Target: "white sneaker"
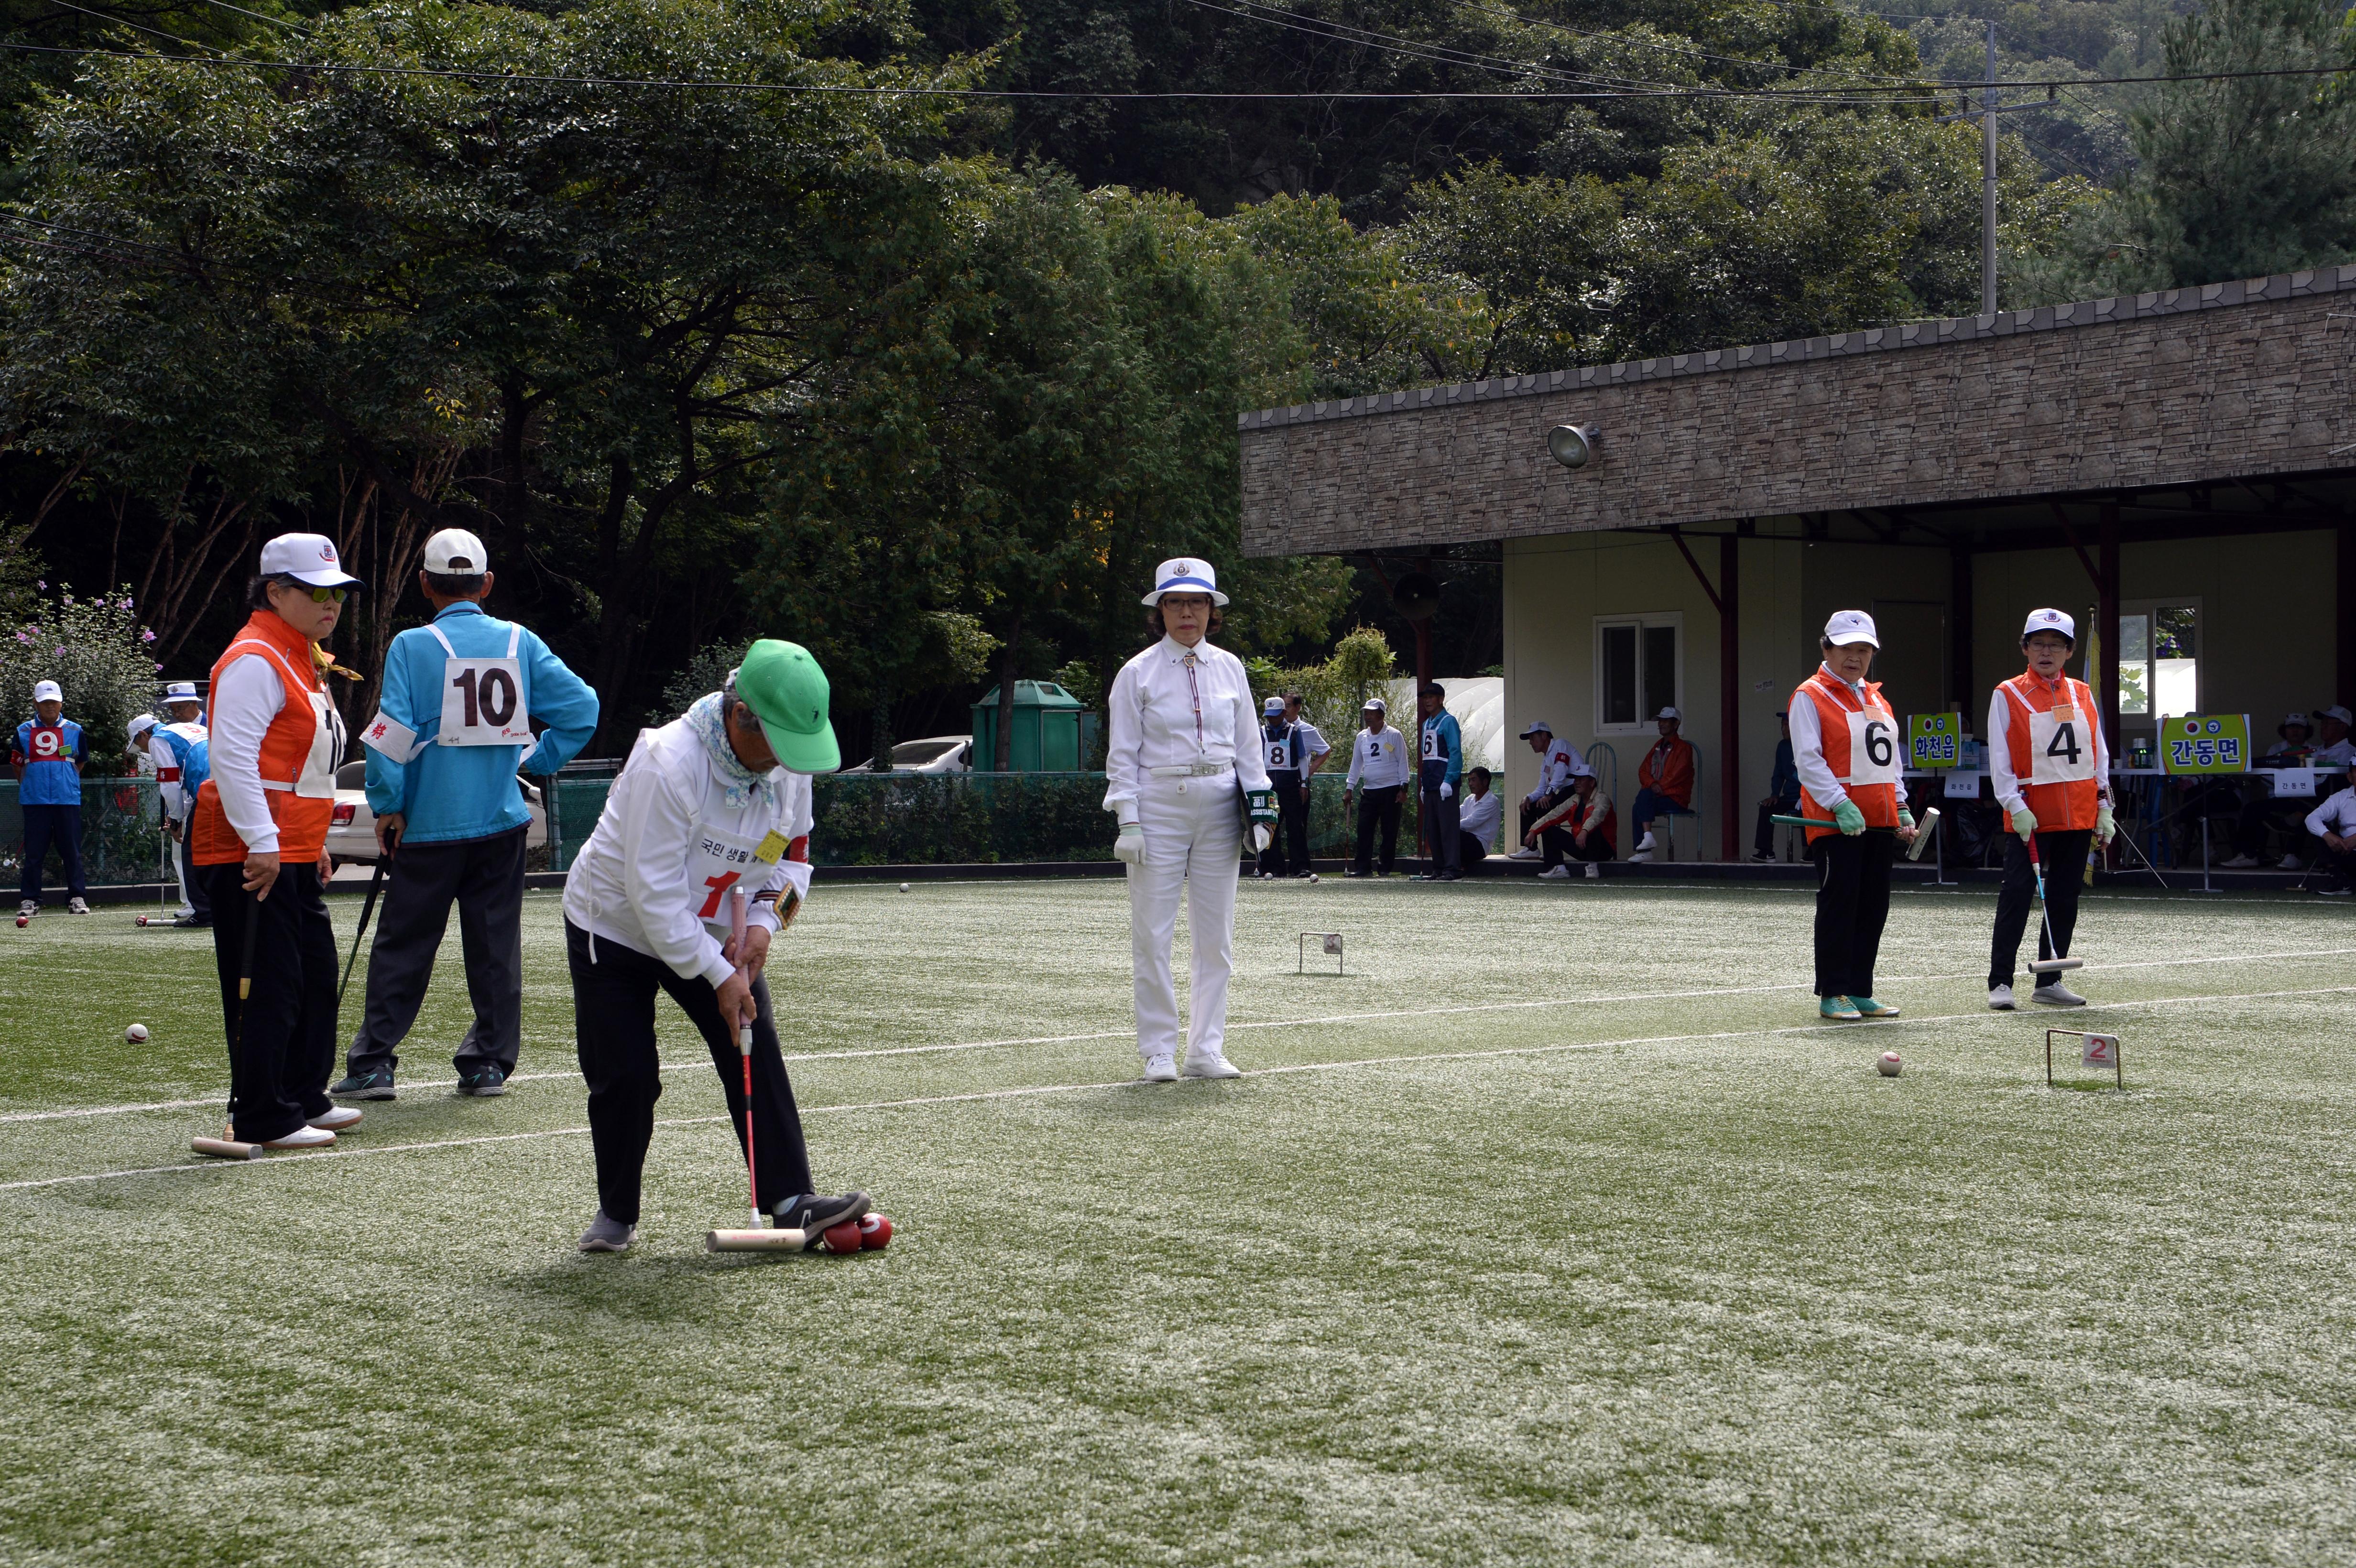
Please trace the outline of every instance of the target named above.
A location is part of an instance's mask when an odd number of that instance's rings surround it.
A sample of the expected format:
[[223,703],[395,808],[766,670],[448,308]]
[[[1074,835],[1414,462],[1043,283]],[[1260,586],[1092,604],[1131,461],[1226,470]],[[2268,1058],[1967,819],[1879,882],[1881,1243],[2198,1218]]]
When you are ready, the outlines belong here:
[[92,912],[83,898],[77,896],[70,898],[68,907],[69,913],[87,915]]
[[2059,980],[2047,980],[2033,990],[2031,1000],[2044,1005],[2070,1007],[2085,1005],[2086,998],[2073,992]]
[[1226,1060],[1222,1054],[1198,1055],[1190,1053],[1186,1060],[1183,1072],[1185,1077],[1199,1079],[1235,1079],[1243,1075],[1240,1070]]
[[37,901],[25,900],[20,901],[18,912],[19,915],[27,918],[37,915],[40,906]]
[[1537,848],[1525,845],[1509,853],[1506,858],[1515,860],[1526,860],[1540,859],[1543,852]]
[[1558,863],[1555,866],[1539,872],[1539,880],[1569,880],[1571,874],[1569,866],[1564,863]]
[[2016,1010],[2016,1002],[2013,987],[2009,985],[1999,985],[1991,987],[1988,994],[1988,1007],[1993,1010]]
[[2305,864],[2297,854],[2286,854],[2278,863],[2278,869],[2286,871],[2297,871],[2304,869]]
[[2254,856],[2240,854],[2218,863],[2221,869],[2252,869],[2256,867],[2259,863]]
[[295,1129],[281,1138],[265,1141],[263,1147],[277,1149],[296,1149],[319,1148],[333,1146],[337,1141],[335,1133],[322,1128],[305,1125]]
[[1651,851],[1657,848],[1655,837],[1655,834],[1648,830],[1644,835],[1636,848],[1640,851]]
[[309,1120],[307,1126],[332,1132],[348,1129],[361,1122],[363,1113],[356,1107],[337,1106]]
[[1585,877],[1591,880],[1600,879],[1600,865],[1590,862],[1586,865]]
[[[1628,857],[1630,863],[1649,863],[1653,859],[1653,851],[1650,847],[1641,848]],[[1649,847],[1650,841],[1649,835],[1646,843]]]
[[1178,1074],[1173,1057],[1166,1055],[1154,1057],[1145,1061],[1141,1074],[1142,1080],[1149,1083],[1171,1083],[1176,1081]]

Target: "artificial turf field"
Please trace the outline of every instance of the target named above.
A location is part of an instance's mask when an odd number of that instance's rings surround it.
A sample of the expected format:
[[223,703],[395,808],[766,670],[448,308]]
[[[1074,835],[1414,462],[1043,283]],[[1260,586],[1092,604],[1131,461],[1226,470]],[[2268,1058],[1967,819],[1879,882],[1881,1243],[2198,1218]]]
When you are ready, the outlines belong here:
[[[0,1560],[12,1563],[2347,1563],[2356,1552],[2356,1288],[2350,1284],[2356,931],[2347,908],[2289,897],[2087,896],[2083,1014],[1985,1010],[1986,894],[1901,892],[1878,989],[1904,1021],[1818,1027],[1808,993],[1804,890],[1651,883],[1354,883],[1244,885],[1229,1054],[1251,1074],[1237,1082],[1133,1085],[1126,900],[1118,881],[821,887],[770,965],[819,1183],[866,1188],[903,1228],[891,1251],[849,1258],[705,1255],[702,1231],[742,1221],[742,1175],[703,1047],[663,1003],[667,1079],[638,1246],[617,1257],[573,1251],[594,1204],[555,895],[526,900],[525,1060],[507,1098],[455,1099],[446,1053],[466,1024],[455,927],[392,1103],[330,1153],[197,1166],[186,1140],[218,1128],[226,1063],[206,933],[137,931],[127,912],[43,919],[0,943]],[[2127,1093],[2044,1087],[2046,1024],[2109,1029],[2125,1037]],[[1297,933],[1344,931],[1347,976],[1296,976]]]

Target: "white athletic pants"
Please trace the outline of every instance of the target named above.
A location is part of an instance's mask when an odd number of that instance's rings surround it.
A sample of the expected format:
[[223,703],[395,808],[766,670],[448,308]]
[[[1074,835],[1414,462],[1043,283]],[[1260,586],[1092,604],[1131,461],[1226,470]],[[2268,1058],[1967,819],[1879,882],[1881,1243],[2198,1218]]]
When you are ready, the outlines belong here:
[[1137,803],[1145,841],[1143,864],[1127,869],[1132,914],[1133,991],[1141,1058],[1177,1055],[1179,1017],[1172,965],[1173,941],[1182,891],[1187,898],[1192,945],[1188,1055],[1222,1054],[1231,962],[1234,917],[1243,828],[1237,779],[1228,774],[1146,780]]

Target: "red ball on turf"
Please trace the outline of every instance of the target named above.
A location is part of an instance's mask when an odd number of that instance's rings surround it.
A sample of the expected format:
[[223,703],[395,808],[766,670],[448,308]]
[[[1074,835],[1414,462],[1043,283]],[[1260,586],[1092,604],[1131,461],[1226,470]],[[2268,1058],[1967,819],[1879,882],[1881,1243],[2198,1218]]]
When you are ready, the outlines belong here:
[[143,914],[137,917],[136,921],[136,924],[141,927],[145,927],[148,923],[148,917]]
[[822,1239],[829,1251],[837,1253],[847,1253],[862,1250],[862,1243],[860,1228],[855,1221],[847,1221],[824,1231]]
[[878,1213],[872,1212],[862,1217],[859,1222],[864,1247],[870,1250],[882,1250],[888,1245],[894,1232],[892,1221],[887,1217]]
[[16,926],[21,930],[28,925],[28,917],[20,914],[16,921]]

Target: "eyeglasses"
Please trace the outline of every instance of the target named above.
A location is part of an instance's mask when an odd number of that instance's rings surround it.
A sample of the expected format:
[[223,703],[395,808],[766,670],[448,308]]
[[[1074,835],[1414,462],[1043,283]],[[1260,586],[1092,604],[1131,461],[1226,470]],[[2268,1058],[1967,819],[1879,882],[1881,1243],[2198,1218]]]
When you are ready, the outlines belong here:
[[348,591],[346,587],[324,587],[308,585],[292,578],[281,580],[284,586],[304,591],[314,603],[323,604],[331,603],[340,605],[346,601]]

